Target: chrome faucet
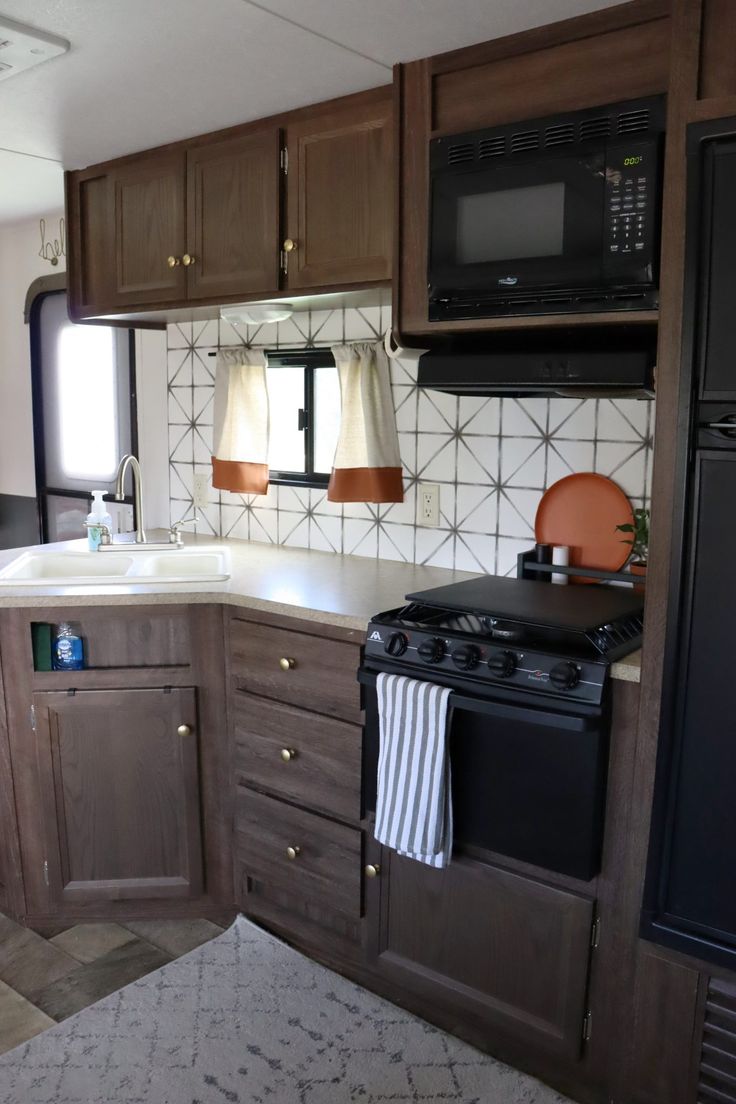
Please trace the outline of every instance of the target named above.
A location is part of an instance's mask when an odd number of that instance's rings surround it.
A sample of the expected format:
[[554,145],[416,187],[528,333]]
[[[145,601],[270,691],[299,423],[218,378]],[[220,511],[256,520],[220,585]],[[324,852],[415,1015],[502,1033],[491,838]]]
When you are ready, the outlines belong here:
[[129,466],[132,470],[132,477],[136,520],[137,524],[136,533],[136,544],[146,544],[146,534],[143,525],[143,503],[142,474],[140,465],[136,457],[132,454],[126,454],[121,459],[117,470],[116,479],[115,499],[119,502],[124,501],[125,496],[124,487],[125,476]]

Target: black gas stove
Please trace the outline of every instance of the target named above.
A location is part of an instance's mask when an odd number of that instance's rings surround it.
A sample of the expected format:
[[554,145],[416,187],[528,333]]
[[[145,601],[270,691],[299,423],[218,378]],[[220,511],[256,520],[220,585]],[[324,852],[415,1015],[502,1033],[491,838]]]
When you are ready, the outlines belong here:
[[442,676],[459,676],[478,688],[493,686],[594,703],[601,700],[611,662],[636,649],[641,644],[643,597],[629,589],[607,586],[557,586],[547,583],[493,576],[482,577],[406,596],[407,605],[375,616],[369,624],[365,650],[366,661],[392,661],[392,669],[424,679],[443,681]]
[[609,670],[611,662],[639,646],[642,628],[642,598],[629,589],[588,585],[559,587],[550,583],[487,576],[407,596],[407,605],[375,616],[370,622],[360,673],[365,711],[364,768],[364,804],[367,811],[375,809],[381,725],[376,682],[382,674],[401,674],[450,688],[449,731],[456,849],[471,846],[589,881],[599,870],[606,785],[611,700]]

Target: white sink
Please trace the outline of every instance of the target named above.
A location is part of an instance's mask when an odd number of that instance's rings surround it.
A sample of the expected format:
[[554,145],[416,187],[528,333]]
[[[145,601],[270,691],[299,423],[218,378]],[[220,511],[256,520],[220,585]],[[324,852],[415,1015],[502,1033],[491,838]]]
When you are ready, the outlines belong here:
[[132,552],[122,549],[102,552],[78,551],[31,551],[24,553],[0,571],[0,586],[52,586],[153,584],[187,583],[201,581],[224,581],[230,577],[229,553],[223,549],[185,549],[177,548],[149,552],[141,548]]

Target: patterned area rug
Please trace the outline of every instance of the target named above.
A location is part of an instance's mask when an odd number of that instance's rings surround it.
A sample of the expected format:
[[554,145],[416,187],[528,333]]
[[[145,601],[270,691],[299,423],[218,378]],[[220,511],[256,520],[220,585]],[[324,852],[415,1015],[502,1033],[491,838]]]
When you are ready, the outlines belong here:
[[345,1104],[404,1104],[565,1104],[565,1099],[535,1080],[496,1061],[302,956],[241,917],[223,935],[90,1007],[0,1058],[0,1101],[7,1104]]

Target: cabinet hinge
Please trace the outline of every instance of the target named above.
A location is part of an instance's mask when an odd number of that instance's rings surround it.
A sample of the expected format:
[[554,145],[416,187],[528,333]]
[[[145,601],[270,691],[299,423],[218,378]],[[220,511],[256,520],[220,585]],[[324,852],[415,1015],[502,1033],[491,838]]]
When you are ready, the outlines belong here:
[[36,720],[35,705],[31,705],[30,710],[30,720],[32,731],[36,733]]
[[288,173],[289,161],[288,148],[285,147],[280,150],[280,165],[281,169],[286,176]]
[[586,1043],[590,1041],[592,1034],[592,1013],[589,1009],[585,1014],[583,1021],[582,1036],[583,1043]]
[[43,864],[43,876],[46,887],[50,887],[49,872],[49,865],[46,859]]
[[596,950],[599,945],[601,929],[601,920],[600,915],[597,915],[593,922],[591,932],[591,948]]

